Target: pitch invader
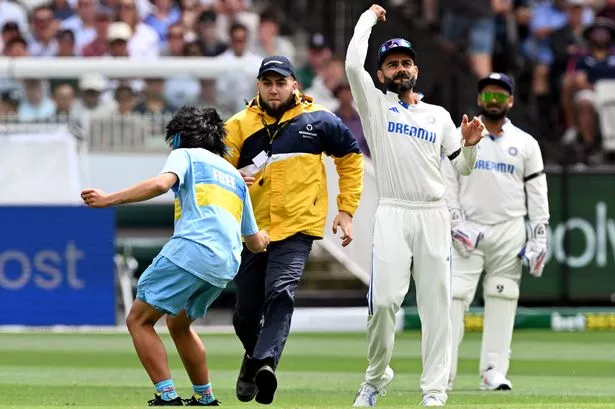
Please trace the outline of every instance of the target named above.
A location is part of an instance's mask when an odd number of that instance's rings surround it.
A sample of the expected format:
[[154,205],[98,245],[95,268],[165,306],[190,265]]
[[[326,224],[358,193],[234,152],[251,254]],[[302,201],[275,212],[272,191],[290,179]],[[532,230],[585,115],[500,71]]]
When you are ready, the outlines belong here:
[[[461,175],[445,160],[442,165],[447,185],[447,204],[450,208],[453,244],[452,322],[453,332],[453,351],[448,390],[452,389],[457,370],[458,350],[464,334],[464,314],[473,300],[483,270],[484,324],[480,360],[481,390],[510,390],[513,386],[507,378],[514,325],[523,263],[528,265],[530,273],[537,278],[542,275],[547,251],[547,226],[549,219],[546,177],[539,145],[533,137],[512,124],[506,116],[514,103],[514,84],[512,78],[500,73],[493,73],[478,82],[478,103],[488,136],[481,140],[473,173],[467,176]],[[526,232],[525,216],[529,218],[529,232]]]

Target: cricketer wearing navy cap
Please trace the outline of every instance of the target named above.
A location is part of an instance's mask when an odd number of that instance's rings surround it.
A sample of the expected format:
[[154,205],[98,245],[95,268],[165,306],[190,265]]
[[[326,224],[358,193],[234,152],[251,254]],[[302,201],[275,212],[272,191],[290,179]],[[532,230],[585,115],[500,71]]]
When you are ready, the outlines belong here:
[[279,74],[284,77],[291,76],[296,79],[296,76],[294,68],[290,61],[286,57],[282,56],[271,56],[263,59],[259,70],[257,78],[261,78],[265,73],[270,72],[274,72]]
[[[386,90],[401,95],[413,90],[416,84],[418,73],[418,68],[416,65],[416,53],[411,43],[403,38],[393,38],[383,43],[379,49],[377,59],[377,65],[378,69],[377,74],[379,81],[384,84]],[[393,76],[387,76],[384,72],[393,72]],[[405,68],[397,71],[396,67],[403,67]],[[408,66],[411,70],[405,70]]]
[[501,73],[492,73],[478,81],[478,89],[479,93],[477,102],[480,109],[480,113],[485,120],[500,122],[505,118],[508,112],[514,106],[514,82],[512,78],[505,74]]
[[498,85],[507,90],[511,95],[514,94],[514,82],[512,78],[505,74],[501,73],[492,73],[486,77],[482,78],[478,83],[478,90],[480,93],[486,85],[491,84]]

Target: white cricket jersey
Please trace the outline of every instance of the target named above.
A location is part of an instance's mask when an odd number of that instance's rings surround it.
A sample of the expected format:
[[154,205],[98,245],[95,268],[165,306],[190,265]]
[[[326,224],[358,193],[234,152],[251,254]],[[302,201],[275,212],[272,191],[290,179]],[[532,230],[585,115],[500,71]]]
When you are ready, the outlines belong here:
[[441,173],[440,166],[441,156],[455,155],[453,163],[460,173],[469,174],[472,169],[476,152],[475,146],[461,149],[461,135],[454,124],[449,113],[442,107],[421,102],[409,105],[400,100],[397,94],[389,92],[385,94],[375,87],[370,75],[363,68],[367,53],[368,41],[371,31],[377,20],[376,15],[368,10],[362,14],[357,24],[347,52],[346,63],[346,72],[362,123],[364,134],[370,150],[376,176],[378,191],[381,198],[389,198],[417,202],[433,202],[443,198],[446,190]]
[[464,212],[467,220],[489,225],[497,224],[527,215],[529,210],[531,223],[548,223],[549,217],[546,178],[540,148],[536,140],[530,135],[513,125],[510,121],[506,120],[502,127],[502,135],[485,137],[479,142],[477,157],[473,172],[468,176],[457,175],[449,165],[443,162],[443,171],[450,191],[447,195],[447,204],[451,207],[460,207]]

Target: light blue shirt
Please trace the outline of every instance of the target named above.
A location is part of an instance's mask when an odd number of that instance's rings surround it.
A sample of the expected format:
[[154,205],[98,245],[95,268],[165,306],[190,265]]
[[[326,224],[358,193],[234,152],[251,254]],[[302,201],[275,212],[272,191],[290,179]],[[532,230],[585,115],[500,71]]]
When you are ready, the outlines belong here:
[[255,235],[258,231],[247,186],[238,171],[224,159],[204,149],[194,148],[190,149],[176,149],[171,152],[161,173],[173,173],[178,176],[178,181],[172,189],[175,194],[175,219],[174,234],[161,250],[161,254],[180,267],[215,286],[223,288],[234,278],[239,268],[242,246],[241,236]]

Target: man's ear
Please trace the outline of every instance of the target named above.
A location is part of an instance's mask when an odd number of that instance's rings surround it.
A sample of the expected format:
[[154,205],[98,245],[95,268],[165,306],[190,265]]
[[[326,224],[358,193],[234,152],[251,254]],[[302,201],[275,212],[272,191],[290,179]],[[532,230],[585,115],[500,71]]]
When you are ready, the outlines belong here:
[[382,70],[378,69],[377,72],[377,77],[380,83],[384,84],[384,72],[383,74]]

